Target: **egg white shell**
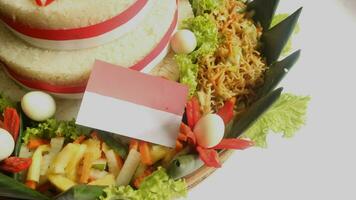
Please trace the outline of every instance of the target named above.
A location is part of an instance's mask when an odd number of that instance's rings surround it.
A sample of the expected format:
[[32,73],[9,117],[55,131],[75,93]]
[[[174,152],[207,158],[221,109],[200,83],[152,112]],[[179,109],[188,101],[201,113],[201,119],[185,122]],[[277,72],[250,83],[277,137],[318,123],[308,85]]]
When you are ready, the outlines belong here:
[[210,148],[215,146],[220,143],[224,136],[225,126],[223,119],[219,116],[215,114],[208,114],[203,117],[199,120],[194,128],[194,132],[196,136],[197,142],[199,145],[205,148]]
[[189,30],[183,29],[178,31],[173,35],[171,42],[171,46],[174,52],[177,53],[182,53],[186,54],[191,53],[195,49],[197,45],[197,41],[195,36],[194,33]]
[[56,109],[56,105],[55,101],[52,96],[46,93],[39,91],[32,91],[34,92],[30,92],[23,96],[21,103],[21,105],[22,109],[27,116],[31,119],[35,121],[43,121],[50,118],[51,117],[55,114]]
[[15,144],[14,140],[12,136],[9,132],[4,129],[1,129],[0,127],[0,161],[1,161],[7,158],[11,155],[14,150]]

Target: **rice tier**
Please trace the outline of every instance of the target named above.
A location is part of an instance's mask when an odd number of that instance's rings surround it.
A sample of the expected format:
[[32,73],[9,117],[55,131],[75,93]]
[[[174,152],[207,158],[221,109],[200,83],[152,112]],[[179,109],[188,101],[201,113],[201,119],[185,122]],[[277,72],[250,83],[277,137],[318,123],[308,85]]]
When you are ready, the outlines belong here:
[[64,29],[84,27],[102,22],[115,16],[124,11],[138,0],[106,0],[102,1],[92,0],[58,0],[46,7],[41,7],[36,4],[34,0],[0,0],[0,13],[21,23],[34,28],[53,29]]
[[[89,77],[94,61],[98,59],[111,63],[125,67],[130,67],[142,59],[152,51],[162,39],[174,20],[176,8],[176,0],[158,0],[152,1],[152,5],[146,17],[134,29],[123,35],[118,39],[110,43],[97,47],[88,49],[68,51],[63,51],[47,50],[34,47],[28,44],[17,37],[2,24],[0,22],[0,59],[9,69],[20,76],[30,80],[43,82],[54,85],[67,86],[80,85],[86,82]],[[179,20],[192,16],[192,11],[188,0],[179,0]],[[125,5],[129,5],[132,1],[126,0],[124,1],[116,1],[124,4],[117,7],[115,12],[108,8],[108,13],[104,14],[99,20],[112,16],[116,11],[125,9]],[[5,12],[3,7],[6,3],[7,7],[14,8],[16,4],[20,8],[20,2],[26,2],[29,0],[13,1],[5,0],[0,2],[1,12]],[[92,6],[101,8],[93,13],[106,13],[101,11],[110,2],[112,7],[116,7],[115,1],[110,1],[104,3],[91,3]],[[32,23],[33,19],[27,21],[40,27],[46,25],[54,27],[53,21],[44,22]],[[77,26],[92,22],[83,20],[82,22],[75,22],[70,25],[63,22],[62,26],[70,27]],[[37,9],[27,3],[22,9]],[[74,1],[72,3],[77,6],[87,4],[78,0],[78,2]],[[62,0],[58,2],[69,2],[69,0]],[[100,4],[105,4],[102,9]],[[56,8],[52,8],[53,13]],[[160,59],[163,59],[162,54]]]

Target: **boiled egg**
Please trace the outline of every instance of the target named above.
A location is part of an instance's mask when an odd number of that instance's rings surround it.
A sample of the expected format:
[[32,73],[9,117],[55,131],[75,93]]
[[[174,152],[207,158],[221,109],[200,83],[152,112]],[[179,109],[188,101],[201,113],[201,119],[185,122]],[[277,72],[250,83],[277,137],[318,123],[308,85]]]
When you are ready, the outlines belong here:
[[171,42],[171,46],[174,52],[177,53],[182,53],[186,54],[191,53],[195,49],[197,45],[197,41],[195,36],[194,33],[189,30],[183,29],[178,31],[173,35]]
[[14,140],[12,136],[9,132],[4,129],[0,128],[0,161],[1,161],[7,158],[11,155],[14,150],[15,144]]
[[31,119],[35,121],[43,121],[48,119],[54,115],[56,110],[56,105],[55,101],[52,96],[46,93],[39,91],[34,91],[28,93],[24,95],[22,99],[21,104],[22,109],[27,116]]
[[224,136],[225,126],[223,119],[218,115],[216,114],[207,114],[198,121],[194,128],[194,133],[195,133],[198,145],[205,148],[210,148],[215,146],[220,143]]

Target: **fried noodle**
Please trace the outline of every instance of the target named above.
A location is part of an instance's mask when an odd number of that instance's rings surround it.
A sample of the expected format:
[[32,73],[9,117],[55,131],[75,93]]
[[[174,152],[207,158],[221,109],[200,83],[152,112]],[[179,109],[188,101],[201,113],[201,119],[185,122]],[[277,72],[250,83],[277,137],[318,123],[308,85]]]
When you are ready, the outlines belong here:
[[259,25],[255,25],[253,21],[245,10],[246,6],[243,2],[234,0],[226,0],[224,6],[220,9],[210,14],[218,27],[220,43],[213,55],[207,55],[199,58],[198,62],[199,66],[198,77],[198,96],[202,105],[202,109],[204,113],[216,112],[219,108],[223,106],[225,101],[235,96],[239,104],[249,105],[256,95],[256,89],[263,84],[264,74],[267,68],[264,60],[258,51],[258,42],[262,34],[262,29]]

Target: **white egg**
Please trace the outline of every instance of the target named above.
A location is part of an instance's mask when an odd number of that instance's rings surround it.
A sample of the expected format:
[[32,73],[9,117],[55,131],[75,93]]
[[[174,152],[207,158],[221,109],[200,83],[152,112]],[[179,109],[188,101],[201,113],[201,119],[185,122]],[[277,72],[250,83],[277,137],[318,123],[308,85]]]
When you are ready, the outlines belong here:
[[177,53],[182,53],[186,54],[191,53],[195,49],[197,45],[197,41],[195,36],[194,33],[189,30],[183,29],[178,31],[173,35],[171,42],[171,46],[174,52]]
[[0,161],[1,161],[7,158],[11,155],[14,150],[15,144],[14,140],[12,136],[9,132],[4,129],[1,129],[0,127]]
[[207,148],[210,148],[215,146],[220,143],[224,136],[225,126],[223,119],[218,115],[214,114],[207,114],[199,120],[194,128],[194,132],[196,136],[197,142],[200,146]]
[[50,118],[51,117],[55,114],[56,109],[56,105],[55,101],[52,96],[46,93],[38,91],[32,91],[34,92],[30,92],[23,96],[21,103],[21,105],[22,109],[27,116],[31,119],[35,121],[43,121]]

